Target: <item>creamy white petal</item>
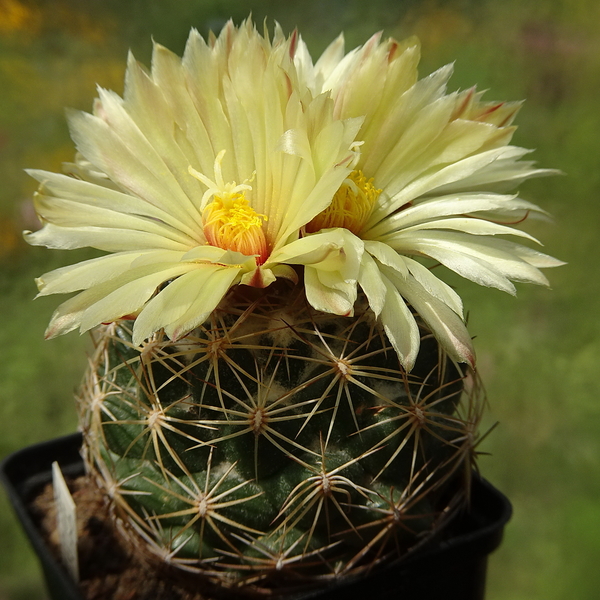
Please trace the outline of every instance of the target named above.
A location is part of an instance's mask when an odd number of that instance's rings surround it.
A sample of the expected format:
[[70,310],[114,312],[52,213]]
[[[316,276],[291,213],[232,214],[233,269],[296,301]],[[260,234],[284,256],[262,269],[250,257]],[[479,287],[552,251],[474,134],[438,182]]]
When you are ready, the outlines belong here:
[[226,265],[249,266],[257,266],[254,257],[249,257],[236,251],[228,250],[216,246],[202,245],[193,248],[184,254],[181,259],[183,261],[189,261],[217,263]]
[[288,267],[288,265],[274,265],[272,268],[261,266],[248,271],[243,274],[239,280],[240,284],[262,289],[267,287],[276,280],[278,276],[281,276],[297,283],[298,277],[292,267]]
[[493,191],[499,193],[505,193],[513,190],[527,179],[561,174],[560,170],[554,169],[536,168],[534,161],[522,161],[518,159],[531,151],[512,147],[520,156],[508,156],[495,160],[484,168],[474,172],[460,180],[450,182],[436,188],[436,194],[445,194],[460,191],[468,192],[478,190]]
[[364,249],[364,244],[360,239],[346,229],[338,228],[325,230],[316,234],[308,235],[289,244],[272,255],[271,259],[275,262],[302,265],[313,265],[324,271],[339,271],[343,274],[345,279],[356,281]]
[[374,259],[370,256],[368,252],[365,252],[362,257],[360,270],[358,280],[360,286],[367,298],[369,305],[375,316],[379,316],[385,303],[387,289],[382,279],[380,270]]
[[[456,218],[448,218],[426,222],[403,229],[398,235],[402,236],[408,233],[429,230],[453,230],[472,235],[481,236],[510,235],[524,238],[539,244],[538,240],[526,232],[508,226],[478,218],[468,217],[458,217]],[[393,233],[389,238],[394,238]]]
[[[162,283],[198,267],[192,264],[184,263],[173,264],[168,263],[163,265],[150,265],[133,269],[120,278],[122,282],[117,289],[109,293],[107,291],[115,287],[114,280],[96,287],[106,286],[103,297],[95,302],[85,309],[81,317],[80,331],[84,332],[104,322],[112,322],[126,315],[138,313]],[[96,289],[92,287],[89,291]]]
[[115,278],[135,266],[145,264],[173,262],[178,263],[183,253],[163,250],[150,250],[142,252],[123,252],[100,257],[57,269],[43,275],[36,280],[39,291],[38,297],[56,293],[68,293],[89,288]]
[[551,268],[565,265],[566,263],[560,260],[556,259],[537,250],[506,240],[495,240],[495,246],[499,249],[516,256],[527,263],[538,268]]
[[111,229],[99,227],[59,227],[47,222],[42,229],[32,232],[28,231],[24,232],[25,240],[33,246],[43,246],[60,250],[74,250],[78,248],[95,248],[109,252],[121,252],[151,249],[157,249],[181,251],[186,251],[187,247],[162,236],[144,231],[132,231],[128,229]]
[[148,249],[160,249],[176,251],[186,251],[189,247],[158,234],[150,233],[146,231],[136,231],[114,228],[104,228],[92,226],[82,227],[62,227],[47,223],[43,228],[35,232],[24,232],[25,239],[30,245],[44,246],[55,249],[74,249],[90,247],[109,252],[136,251]]
[[373,172],[373,176],[377,178],[378,185],[386,188],[390,187],[394,192],[398,189],[402,189],[413,179],[424,171],[426,165],[430,165],[430,155],[427,151],[430,146],[436,144],[438,138],[443,132],[452,114],[455,102],[453,96],[444,96],[419,108],[418,112],[412,115],[406,130],[399,135],[394,146]]
[[513,155],[512,148],[508,146],[495,149],[476,154],[459,161],[438,169],[434,169],[431,173],[426,173],[412,182],[392,197],[386,198],[373,212],[367,224],[367,228],[378,222],[383,218],[421,196],[433,194],[437,189],[450,184],[455,184],[479,171],[483,171],[497,160]]
[[[411,370],[414,365],[420,345],[420,333],[415,319],[394,282],[381,272],[381,279],[386,289],[385,302],[380,314],[379,319],[384,328],[390,342],[398,355],[400,361],[407,371]],[[390,268],[389,272],[395,273]]]
[[218,265],[202,264],[195,267],[170,283],[147,303],[135,321],[132,342],[137,345],[156,331],[164,327],[171,340],[177,338],[203,323],[241,272],[237,268]]
[[[211,172],[215,157],[219,150],[214,148],[201,114],[198,110],[189,91],[189,79],[195,75],[188,72],[181,58],[156,42],[153,47],[152,64],[152,78],[161,91],[170,108],[174,121],[173,132],[178,145],[187,157],[190,165],[196,165],[196,169],[202,172]],[[196,37],[192,34],[189,39]]]
[[356,282],[349,282],[345,280],[336,272],[325,272],[311,266],[306,266],[304,281],[306,296],[309,303],[317,310],[328,313],[345,316],[352,316],[357,295],[357,287]]
[[346,229],[338,228],[307,236],[289,244],[272,257],[279,263],[305,265],[305,284],[307,299],[313,307],[324,312],[345,315],[352,314],[357,295],[357,283],[364,250],[363,242]]
[[452,232],[421,232],[418,234],[410,233],[405,236],[396,238],[392,246],[401,253],[415,254],[431,257],[464,277],[482,285],[496,287],[514,295],[514,287],[508,280],[548,285],[546,277],[535,267],[524,261],[513,252],[509,252],[498,243],[504,240],[486,239],[471,241],[467,235],[456,234]]
[[[418,78],[417,67],[420,55],[419,45],[410,40],[403,50],[394,50],[396,43],[387,50],[399,55],[390,63],[386,56],[380,58],[386,66],[385,85],[380,96],[376,98],[372,96],[365,98],[364,110],[366,115],[365,122],[359,138],[365,141],[362,166],[365,170],[372,174],[396,145],[398,137],[402,135],[411,118],[411,106],[416,106],[434,88],[440,83],[444,85],[445,71],[438,72],[434,79],[433,86],[427,85],[414,88]],[[391,136],[387,132],[396,132],[396,136]],[[421,96],[415,103],[415,94]]]
[[[118,209],[120,213],[149,217],[165,223],[172,223],[172,215],[161,206],[155,206],[142,198],[128,194],[106,187],[71,177],[66,175],[31,169],[26,171],[31,176],[41,183],[40,192],[55,197],[112,210]],[[194,236],[195,230],[183,226],[182,230]],[[178,223],[179,227],[186,224]]]
[[[331,101],[322,96],[311,105],[313,112],[309,111],[307,117],[311,120],[310,129],[320,131],[314,140],[296,141],[296,144],[303,147],[305,152],[310,149],[310,160],[303,160],[295,173],[289,174],[287,180],[282,181],[283,186],[275,191],[279,213],[274,217],[269,213],[270,223],[274,220],[280,223],[280,230],[274,250],[276,250],[302,227],[328,206],[333,196],[350,172],[349,165],[355,154],[350,150],[350,146],[360,127],[362,120],[333,121],[330,111],[332,108]],[[281,198],[287,198],[286,204],[281,203]],[[314,180],[311,187],[307,189],[307,185]]]
[[197,213],[197,199],[201,197],[202,189],[200,183],[189,174],[190,157],[178,143],[175,132],[179,125],[163,90],[146,72],[130,54],[126,73],[123,110],[119,110],[119,103],[109,105],[114,111],[109,111],[103,97],[103,90],[100,91],[100,99],[107,114],[107,119],[118,132],[120,137],[128,143],[136,137],[137,129],[159,157],[167,171],[161,173],[161,178],[166,177],[177,194],[174,199],[182,203],[193,219]]
[[[107,175],[99,170],[80,154],[77,151],[73,162],[63,162],[61,172],[70,179],[77,180],[114,191],[118,193],[123,193],[119,185],[109,179]],[[25,171],[29,173],[30,170]]]
[[489,237],[474,237],[456,232],[427,232],[428,240],[439,241],[447,247],[460,249],[464,253],[487,260],[497,269],[508,278],[515,281],[544,285],[548,285],[547,279],[539,270],[520,258],[517,251],[519,244]]
[[516,211],[518,217],[525,216],[530,212],[543,212],[538,206],[514,196],[495,194],[473,193],[465,193],[424,200],[415,205],[386,216],[377,224],[361,233],[366,238],[380,238],[397,230],[403,230],[415,225],[444,217],[458,216],[467,214],[488,213],[509,214]]
[[441,280],[429,269],[420,263],[406,256],[404,259],[411,275],[427,293],[441,301],[447,305],[456,313],[461,317],[463,316],[463,305],[460,296],[449,286]]
[[99,228],[115,229],[146,232],[170,240],[183,246],[189,246],[204,242],[199,229],[196,239],[184,234],[178,229],[161,221],[148,217],[122,213],[115,209],[109,209],[54,197],[50,197],[36,192],[34,199],[36,210],[47,222],[66,228],[72,228],[84,227],[90,223]]
[[471,340],[463,320],[445,303],[433,296],[415,280],[410,278],[404,279],[398,277],[396,273],[388,268],[384,267],[385,272],[391,282],[402,296],[406,298],[431,329],[437,339],[450,357],[459,362],[467,362],[473,367],[475,363],[475,355]]
[[[426,114],[418,115],[419,119],[433,122],[434,129],[418,130],[420,135],[412,132],[406,132],[415,142],[408,144],[401,139],[398,144],[398,151],[393,153],[394,161],[386,161],[387,170],[382,170],[384,165],[374,171],[374,176],[386,190],[388,196],[393,197],[415,181],[435,170],[443,169],[446,165],[458,162],[476,153],[480,154],[497,144],[490,143],[498,136],[498,129],[490,124],[465,121],[449,121],[455,98],[449,96],[444,99],[444,112],[438,111],[435,119]],[[428,109],[433,110],[436,106],[431,104]],[[437,134],[432,133],[437,130]]]
[[408,270],[407,265],[404,259],[405,257],[401,255],[389,245],[378,241],[367,240],[365,243],[365,250],[381,263],[394,269],[405,279],[408,275]]
[[194,301],[186,313],[177,321],[165,327],[165,332],[173,339],[178,339],[205,321],[208,316],[221,300],[238,275],[235,269],[230,268],[228,269],[221,269],[215,272],[209,281],[210,285],[207,289],[202,291]]
[[[326,49],[321,55],[314,66],[314,76],[315,80],[313,86],[314,91],[323,89],[324,82],[328,80],[333,72],[344,56],[344,37],[341,33]],[[304,55],[304,61],[308,62],[306,55]]]
[[[55,337],[81,327],[82,320],[86,311],[112,294],[117,294],[121,288],[133,282],[135,288],[137,305],[130,310],[125,310],[116,317],[104,319],[102,315],[98,321],[86,328],[88,329],[105,321],[110,321],[141,309],[142,305],[152,294],[160,284],[189,270],[191,265],[182,264],[163,263],[154,265],[129,270],[116,277],[89,288],[63,303],[56,310],[46,331],[46,338]],[[114,313],[114,310],[104,304],[107,313]],[[142,281],[135,283],[137,279]]]
[[[153,205],[164,208],[171,216],[171,222],[184,224],[190,220],[200,222],[198,210],[194,208],[166,165],[147,140],[140,134],[124,141],[116,131],[105,121],[92,115],[82,112],[68,111],[68,117],[71,135],[79,151],[93,164],[103,171],[126,191],[134,195],[142,197]],[[138,128],[133,125],[127,129],[132,134]]]

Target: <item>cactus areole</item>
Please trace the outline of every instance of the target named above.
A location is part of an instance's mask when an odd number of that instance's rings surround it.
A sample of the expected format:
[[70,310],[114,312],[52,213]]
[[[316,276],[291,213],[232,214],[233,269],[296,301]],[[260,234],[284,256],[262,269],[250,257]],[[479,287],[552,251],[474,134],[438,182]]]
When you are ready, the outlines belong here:
[[55,312],[46,336],[93,330],[94,350],[78,399],[87,470],[109,501],[120,531],[139,555],[208,589],[253,593],[282,593],[361,572],[403,556],[466,505],[483,400],[460,296],[438,277],[443,266],[474,282],[514,293],[513,281],[548,284],[540,269],[562,263],[505,237],[537,241],[515,226],[540,208],[507,191],[526,179],[551,173],[522,159],[528,151],[509,144],[519,103],[484,102],[476,89],[447,93],[450,65],[421,80],[417,76],[419,42],[373,39],[346,55],[341,35],[314,64],[298,32],[286,37],[278,26],[261,36],[249,19],[237,28],[231,22],[206,41],[192,30],[182,59],[155,43],[151,71],[129,58],[124,98],[101,88],[92,114],[69,112],[69,125],[79,153],[63,174],[30,171],[41,184],[34,203],[44,227],[25,236],[30,243],[63,249],[93,247],[105,255],[47,273],[37,280],[40,295],[77,292]]

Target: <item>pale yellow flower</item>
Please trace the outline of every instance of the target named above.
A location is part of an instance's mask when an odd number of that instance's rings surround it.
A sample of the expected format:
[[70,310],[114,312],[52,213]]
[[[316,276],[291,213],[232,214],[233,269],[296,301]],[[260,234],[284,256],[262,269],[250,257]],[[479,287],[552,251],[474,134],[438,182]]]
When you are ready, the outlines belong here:
[[[66,165],[67,174],[29,171],[42,184],[34,200],[44,228],[25,235],[31,244],[63,249],[93,247],[110,254],[47,273],[37,280],[40,295],[80,292],[57,308],[46,334],[50,337],[124,318],[135,318],[133,340],[138,344],[162,327],[170,338],[178,338],[203,322],[231,287],[239,283],[264,288],[278,277],[297,278],[293,266],[319,262],[314,272],[321,275],[326,289],[330,268],[347,273],[346,263],[359,264],[359,255],[347,260],[345,232],[299,239],[303,226],[325,209],[350,171],[355,152],[352,145],[362,119],[338,120],[333,117],[333,101],[328,94],[312,94],[304,87],[299,88],[292,58],[296,36],[286,40],[278,28],[273,40],[258,34],[250,20],[238,28],[229,23],[217,38],[206,41],[192,30],[182,59],[155,43],[150,74],[130,56],[123,98],[101,88],[92,114],[71,111],[68,123],[80,156],[76,164]],[[356,296],[356,268],[333,294],[341,299],[326,306],[338,312],[348,312]],[[310,299],[319,307],[319,293],[310,293]]]
[[445,87],[453,69],[451,64],[420,80],[416,74],[420,48],[414,39],[399,43],[392,39],[382,42],[377,34],[365,45],[345,54],[342,36],[332,43],[314,65],[305,46],[300,39],[294,59],[300,76],[313,94],[329,91],[335,103],[334,115],[340,119],[364,117],[357,139],[361,140],[360,154],[353,171],[338,190],[330,206],[305,227],[307,234],[344,228],[356,248],[363,244],[360,272],[357,278],[375,314],[381,321],[403,364],[410,370],[419,349],[419,332],[409,305],[426,321],[445,349],[458,361],[475,362],[471,340],[463,320],[461,297],[418,260],[430,258],[472,281],[515,294],[514,281],[548,285],[539,269],[564,263],[530,248],[496,236],[511,235],[535,241],[529,234],[510,226],[531,214],[544,212],[536,206],[506,192],[528,178],[552,173],[521,159],[530,151],[510,145],[518,103],[484,103],[476,89],[450,94]]

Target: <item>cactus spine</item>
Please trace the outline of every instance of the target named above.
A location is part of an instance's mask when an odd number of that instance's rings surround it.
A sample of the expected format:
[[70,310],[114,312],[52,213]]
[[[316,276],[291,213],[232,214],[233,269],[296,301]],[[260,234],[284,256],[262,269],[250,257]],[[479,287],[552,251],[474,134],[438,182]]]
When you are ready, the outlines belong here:
[[127,320],[97,330],[95,352],[78,398],[87,468],[110,498],[115,515],[134,547],[143,555],[181,570],[201,573],[201,582],[257,592],[297,587],[365,569],[387,558],[400,556],[459,508],[465,497],[481,403],[479,387],[442,353],[432,335],[423,327],[420,356],[414,369],[406,374],[364,299],[358,302],[355,317],[334,317],[313,310],[306,301],[300,287],[281,282],[266,289],[231,292],[203,325],[176,343],[157,333],[140,348],[133,346]]

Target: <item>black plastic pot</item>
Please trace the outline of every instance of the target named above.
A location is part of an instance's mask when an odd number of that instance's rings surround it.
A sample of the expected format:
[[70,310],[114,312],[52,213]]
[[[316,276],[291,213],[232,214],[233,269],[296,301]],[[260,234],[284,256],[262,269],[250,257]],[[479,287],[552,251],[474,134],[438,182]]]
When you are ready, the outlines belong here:
[[[443,540],[425,546],[408,558],[364,576],[318,590],[293,596],[290,600],[402,600],[484,600],[488,555],[500,545],[504,527],[511,515],[512,510],[508,499],[486,481],[475,476],[473,482],[471,510],[452,523]],[[29,502],[51,478],[51,464],[57,460],[65,476],[76,476],[84,472],[83,463],[80,457],[81,434],[74,434],[22,449],[7,457],[0,466],[0,476],[16,513],[24,528],[39,558],[52,600],[83,600],[81,593],[50,551],[39,532],[27,507]]]

